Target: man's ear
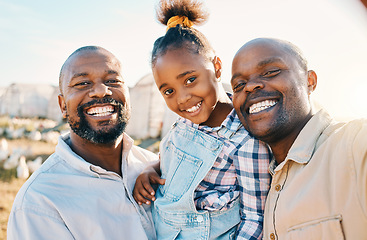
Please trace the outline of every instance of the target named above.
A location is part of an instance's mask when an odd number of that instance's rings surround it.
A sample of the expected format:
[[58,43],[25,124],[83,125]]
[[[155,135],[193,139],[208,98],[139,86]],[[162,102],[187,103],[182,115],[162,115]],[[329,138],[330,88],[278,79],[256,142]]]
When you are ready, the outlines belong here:
[[62,115],[63,118],[66,118],[67,113],[66,109],[66,105],[65,100],[62,94],[59,94],[58,97],[58,101],[59,105]]
[[317,77],[316,73],[312,70],[309,70],[307,74],[308,74],[307,81],[308,79],[308,94],[310,95],[315,89],[317,85]]
[[215,56],[212,62],[213,62],[215,70],[215,75],[218,80],[221,76],[222,68],[222,63],[220,58],[216,56]]

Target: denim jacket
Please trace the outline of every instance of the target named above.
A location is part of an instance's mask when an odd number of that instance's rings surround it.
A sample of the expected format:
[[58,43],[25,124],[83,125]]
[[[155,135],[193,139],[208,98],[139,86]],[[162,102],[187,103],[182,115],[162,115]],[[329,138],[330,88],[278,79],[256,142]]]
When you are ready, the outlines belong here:
[[[203,179],[211,168],[223,147],[223,142],[213,137],[183,123],[178,121],[174,125],[172,129],[162,141],[160,146],[161,156],[161,166],[162,178],[166,179],[166,183],[158,188],[156,195],[156,201],[154,202],[153,215],[158,239],[234,239],[237,226],[240,221],[240,205],[238,199],[229,210],[217,211],[197,210],[194,203],[194,192],[198,185]],[[225,134],[230,138],[233,133],[228,130]]]

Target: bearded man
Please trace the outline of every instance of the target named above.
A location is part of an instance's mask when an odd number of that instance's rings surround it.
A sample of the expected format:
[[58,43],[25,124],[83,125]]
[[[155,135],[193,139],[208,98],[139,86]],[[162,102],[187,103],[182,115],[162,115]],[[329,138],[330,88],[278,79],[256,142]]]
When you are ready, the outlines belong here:
[[46,160],[39,170],[34,173],[22,187],[18,193],[13,205],[8,224],[8,239],[156,239],[149,206],[140,206],[134,200],[131,193],[137,176],[148,164],[157,159],[157,155],[133,145],[133,141],[124,131],[130,116],[130,103],[128,89],[121,74],[121,63],[112,53],[100,47],[94,46],[86,46],[78,49],[69,56],[62,67],[59,80],[60,94],[58,98],[61,111],[69,124],[71,129],[70,133],[60,137],[54,153]]

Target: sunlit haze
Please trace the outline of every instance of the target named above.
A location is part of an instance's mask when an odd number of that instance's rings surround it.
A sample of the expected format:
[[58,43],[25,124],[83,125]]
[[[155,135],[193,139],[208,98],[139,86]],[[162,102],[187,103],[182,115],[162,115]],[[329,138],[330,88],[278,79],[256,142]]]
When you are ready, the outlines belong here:
[[[224,64],[222,81],[229,83],[232,59],[237,50],[246,42],[256,37],[272,37],[284,39],[292,42],[301,48],[308,59],[310,68],[316,71],[318,78],[318,85],[312,97],[337,118],[367,117],[367,9],[357,0],[227,0],[209,0],[205,2],[210,14],[209,22],[196,27],[207,36]],[[135,1],[119,0],[91,1],[52,1],[0,0],[0,55],[1,77],[0,86],[5,87],[12,83],[45,83],[57,86],[60,67],[68,56],[79,47],[89,45],[99,45],[111,51],[122,61],[124,76],[129,86],[133,86],[140,78],[151,72],[149,60],[154,40],[165,33],[165,27],[157,22],[155,16],[155,7],[158,0],[139,0]]]

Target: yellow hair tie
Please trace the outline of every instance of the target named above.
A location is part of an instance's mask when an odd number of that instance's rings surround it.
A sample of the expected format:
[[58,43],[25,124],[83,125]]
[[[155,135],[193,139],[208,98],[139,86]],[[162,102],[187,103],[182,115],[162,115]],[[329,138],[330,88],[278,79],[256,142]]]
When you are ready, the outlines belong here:
[[186,16],[174,16],[170,18],[167,23],[167,27],[166,31],[168,31],[170,28],[175,27],[179,24],[185,27],[187,27],[189,28],[193,26],[193,22],[189,20]]

